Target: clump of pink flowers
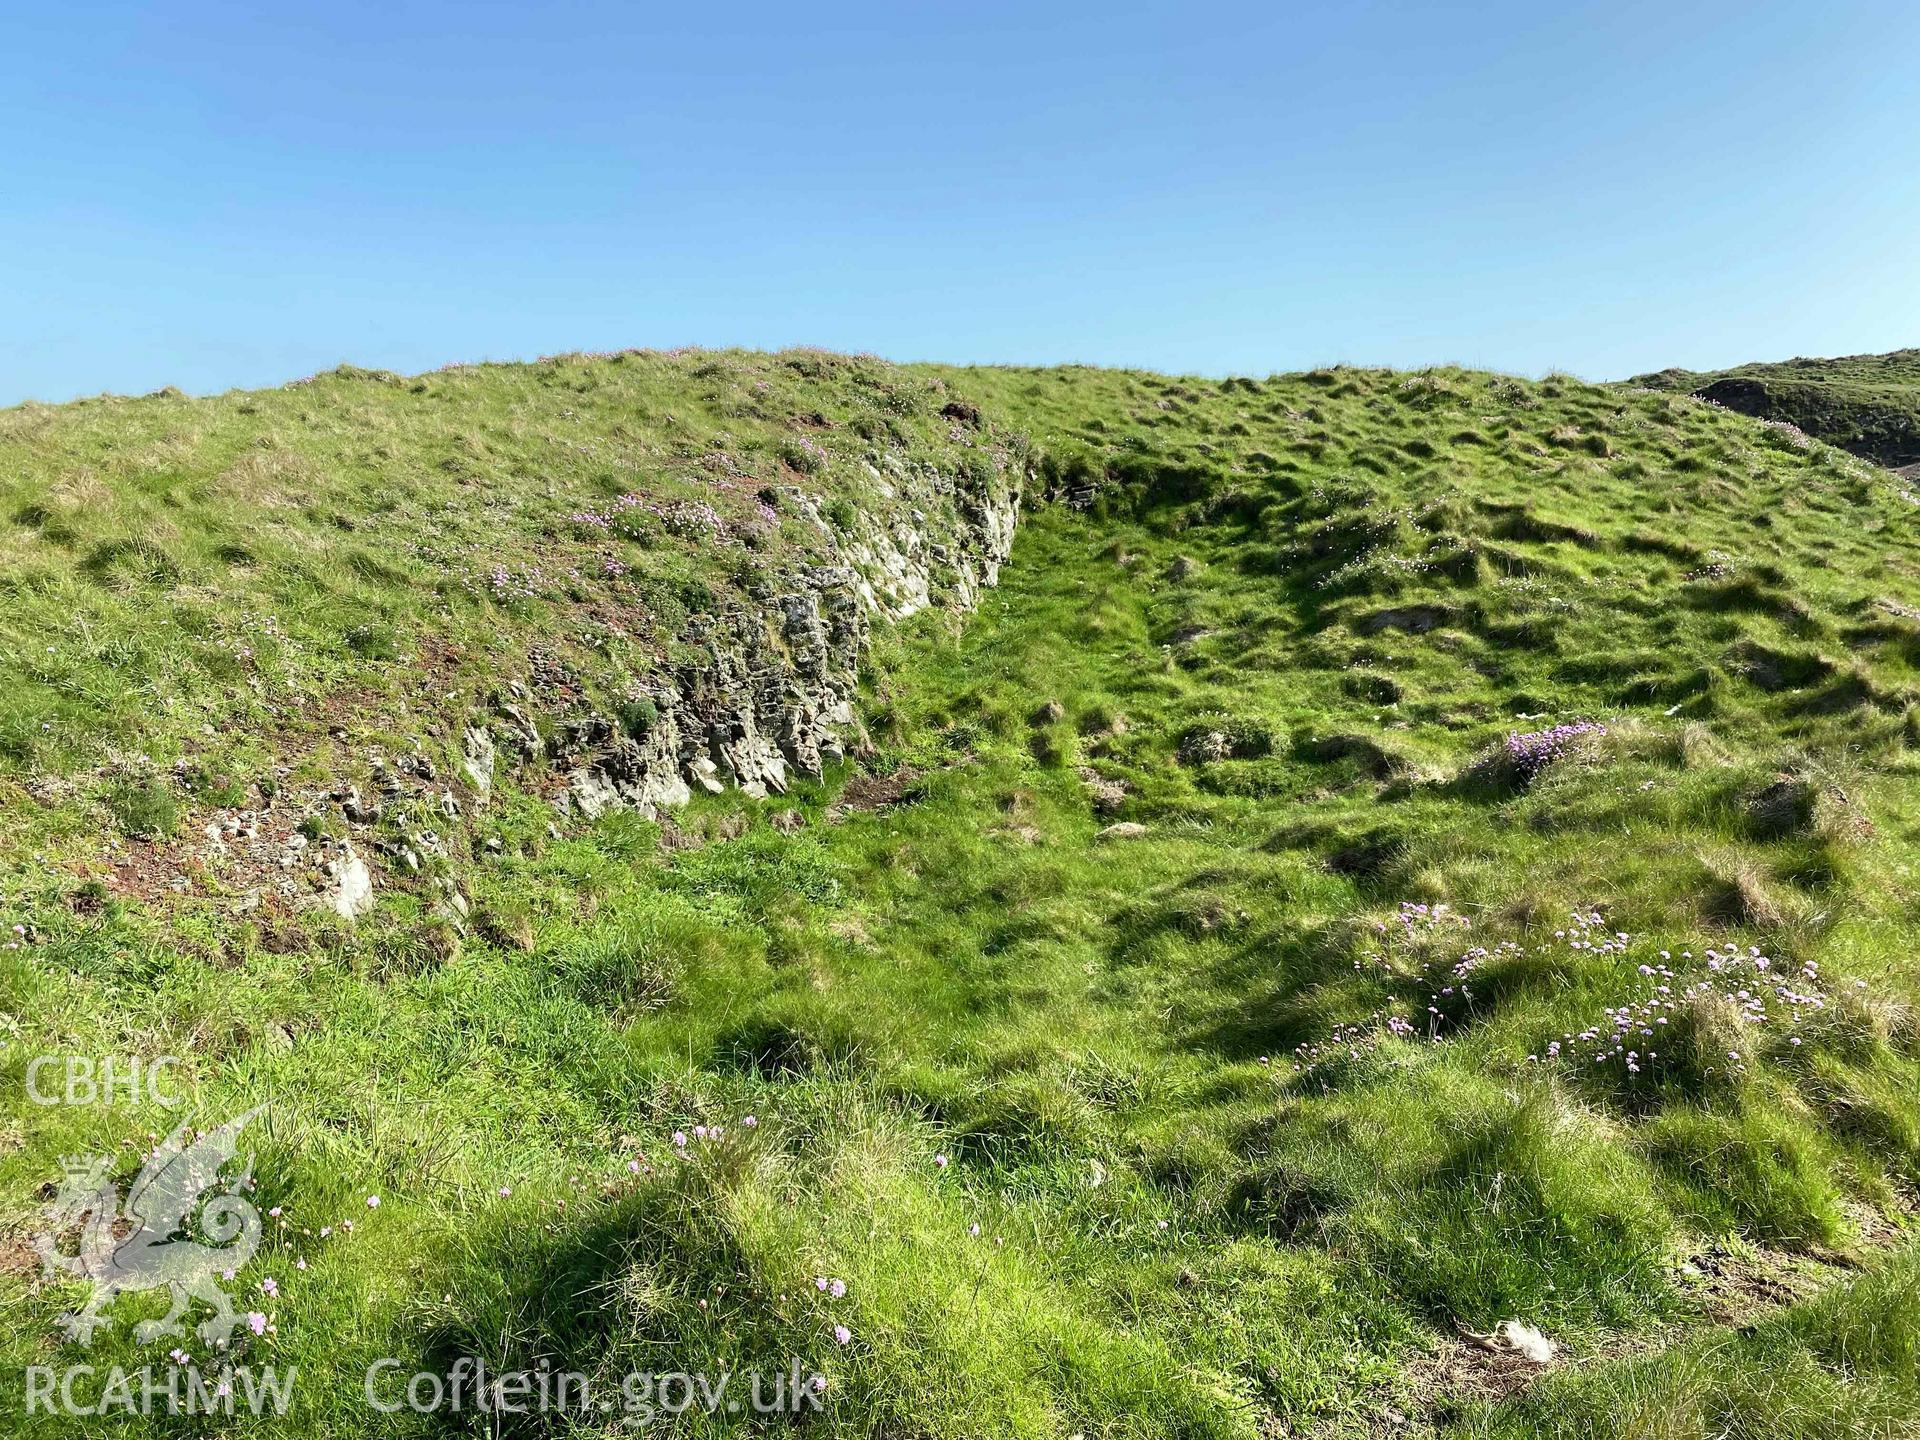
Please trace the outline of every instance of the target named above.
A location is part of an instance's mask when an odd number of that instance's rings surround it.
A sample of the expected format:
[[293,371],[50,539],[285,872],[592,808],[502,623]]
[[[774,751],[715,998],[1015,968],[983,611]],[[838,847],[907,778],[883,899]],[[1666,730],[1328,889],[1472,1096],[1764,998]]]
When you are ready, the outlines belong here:
[[1353,962],[1355,971],[1363,973],[1370,969],[1388,976],[1404,973],[1410,963],[1406,953],[1451,932],[1471,929],[1471,920],[1443,903],[1431,904],[1403,900],[1392,917],[1374,920],[1372,927],[1377,943]]
[[551,584],[550,578],[540,566],[533,565],[521,570],[516,570],[504,564],[496,563],[488,567],[482,577],[478,588],[482,594],[498,603],[535,599],[547,592]]
[[1499,754],[1513,777],[1521,786],[1528,785],[1552,764],[1562,759],[1584,740],[1606,735],[1606,727],[1598,722],[1576,721],[1533,732],[1509,732]]
[[1401,902],[1394,916],[1373,923],[1378,944],[1354,960],[1354,970],[1361,974],[1371,973],[1388,983],[1412,981],[1427,991],[1423,1014],[1414,1010],[1409,1017],[1378,1012],[1373,1020],[1384,1020],[1385,1035],[1421,1036],[1437,1042],[1445,1025],[1459,1020],[1475,1001],[1469,978],[1485,964],[1522,953],[1521,946],[1509,941],[1422,957],[1420,951],[1472,928],[1471,920],[1443,903]]
[[[1629,1081],[1663,1065],[1663,1042],[1682,1049],[1675,1030],[1703,1005],[1736,1028],[1713,1042],[1714,1054],[1688,1057],[1717,1075],[1743,1074],[1765,1035],[1780,1034],[1787,1050],[1801,1047],[1803,1022],[1832,1003],[1817,962],[1782,963],[1755,946],[1707,947],[1699,960],[1691,950],[1657,952],[1635,967],[1646,991],[1605,1008],[1595,1024],[1552,1040],[1529,1063],[1576,1062],[1586,1069],[1604,1068]],[[1337,1025],[1324,1039],[1295,1047],[1296,1072],[1362,1057],[1392,1039],[1422,1039],[1438,1044],[1474,1007],[1473,977],[1483,966],[1530,952],[1514,941],[1422,958],[1419,952],[1445,931],[1470,929],[1470,921],[1445,906],[1406,903],[1393,916],[1373,923],[1378,944],[1353,962],[1356,972],[1375,975],[1389,985],[1415,982],[1427,987],[1425,1013],[1380,1009],[1360,1020]],[[1560,952],[1593,957],[1631,957],[1645,942],[1626,931],[1610,928],[1597,907],[1581,906],[1531,954]],[[1741,1042],[1741,1033],[1754,1034],[1753,1042]]]
[[661,500],[629,491],[619,496],[601,509],[585,509],[572,512],[567,519],[576,527],[591,532],[610,532],[636,539],[643,531],[647,519],[655,520],[670,533],[685,536],[718,535],[725,531],[725,522],[718,512],[707,502],[688,499]]
[[1388,1036],[1410,1038],[1418,1033],[1413,1025],[1402,1017],[1385,1011],[1375,1011],[1363,1020],[1337,1025],[1322,1042],[1303,1042],[1295,1048],[1295,1061],[1298,1069],[1304,1073],[1333,1060],[1357,1060],[1374,1049]]
[[[1757,1035],[1784,1031],[1786,1046],[1797,1049],[1803,1042],[1799,1030],[1804,1020],[1830,1004],[1817,961],[1785,966],[1755,946],[1706,947],[1699,961],[1689,949],[1676,954],[1664,949],[1636,967],[1646,991],[1618,1005],[1603,1008],[1602,1018],[1580,1031],[1563,1034],[1527,1060],[1536,1064],[1563,1060],[1614,1071],[1628,1081],[1658,1066],[1684,1008],[1713,1002],[1740,1027]],[[1573,949],[1605,954],[1625,954],[1636,944],[1634,937],[1617,931],[1596,945],[1591,926],[1577,922],[1598,917],[1577,915],[1574,928],[1556,932],[1556,939]],[[1710,1069],[1729,1076],[1746,1072],[1751,1049],[1735,1045],[1710,1058]]]

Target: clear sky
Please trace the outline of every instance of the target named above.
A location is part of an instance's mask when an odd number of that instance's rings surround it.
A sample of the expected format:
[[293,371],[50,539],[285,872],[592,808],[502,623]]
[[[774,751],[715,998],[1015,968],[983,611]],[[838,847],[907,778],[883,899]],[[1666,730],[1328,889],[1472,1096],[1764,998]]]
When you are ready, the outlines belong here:
[[1920,5],[1799,0],[1155,5],[1109,3],[495,3],[491,0],[100,4],[7,5],[0,47],[0,400],[270,384],[346,361],[413,372],[453,361],[640,346],[812,344],[906,359],[1105,363],[1257,374],[1339,360],[1409,365],[1448,361],[1612,379],[1646,369],[1920,346]]

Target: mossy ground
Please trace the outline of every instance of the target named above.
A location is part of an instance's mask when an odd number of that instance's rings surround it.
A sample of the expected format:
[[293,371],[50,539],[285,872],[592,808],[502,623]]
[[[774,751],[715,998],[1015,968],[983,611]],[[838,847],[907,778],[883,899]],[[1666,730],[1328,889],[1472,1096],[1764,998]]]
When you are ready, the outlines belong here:
[[[968,617],[929,611],[869,659],[871,755],[784,798],[697,801],[676,830],[623,814],[547,831],[549,808],[506,778],[472,824],[474,920],[457,945],[423,942],[419,908],[396,894],[357,928],[237,924],[196,891],[129,902],[88,889],[76,866],[107,825],[131,835],[199,822],[220,801],[106,747],[238,775],[271,731],[230,741],[200,727],[232,712],[203,658],[207,629],[165,626],[227,544],[246,544],[266,590],[293,612],[274,704],[372,695],[381,734],[446,709],[406,690],[422,635],[458,630],[472,665],[586,597],[509,601],[310,549],[324,538],[392,567],[394,548],[362,538],[373,495],[475,528],[526,499],[511,465],[471,493],[420,446],[417,485],[315,474],[293,528],[222,520],[227,501],[186,474],[172,511],[117,458],[169,446],[141,407],[303,404],[301,397],[136,402],[131,420],[43,411],[19,502],[62,549],[16,544],[36,632],[6,638],[16,678],[3,917],[30,942],[4,953],[10,1078],[41,1052],[184,1054],[182,1082],[210,1115],[274,1101],[252,1143],[271,1248],[239,1277],[276,1328],[255,1344],[301,1374],[295,1435],[464,1433],[475,1419],[370,1413],[360,1389],[373,1359],[635,1371],[781,1368],[797,1356],[828,1381],[821,1425],[836,1435],[1263,1436],[1421,1426],[1471,1434],[1894,1434],[1919,1398],[1920,1272],[1901,1237],[1920,1172],[1920,988],[1911,966],[1920,590],[1905,501],[1890,477],[1683,397],[1468,373],[1343,371],[1223,383],[1095,371],[740,370],[796,388],[756,422],[756,454],[802,413],[850,427],[876,384],[904,446],[949,444],[933,400],[960,394],[1072,500],[1031,508],[1001,585]],[[32,1108],[10,1084],[6,1223],[31,1235],[59,1158],[165,1129],[159,1110]],[[1459,1331],[1519,1317],[1567,1345],[1572,1362],[1507,1399],[1445,1370]],[[53,1323],[75,1289],[9,1265],[7,1366],[68,1360]],[[1742,1318],[1699,1278],[1701,1259],[1801,1265],[1802,1301]],[[407,384],[358,389],[321,428],[410,435]],[[535,371],[487,372],[541,433],[578,404]],[[105,537],[163,548],[179,574],[72,573]],[[1508,733],[1595,722],[1538,771],[1503,762]],[[1611,1054],[1612,1011],[1674,997],[1660,1036]],[[698,394],[697,357],[661,369],[658,411]],[[603,1417],[525,1419],[515,1433],[618,1433]],[[615,385],[613,361],[561,362],[586,394]],[[100,503],[33,498],[91,474]],[[73,1433],[71,1421],[9,1415],[13,1433]],[[349,640],[371,605],[393,646]],[[85,1357],[143,1357],[122,1329]],[[733,1433],[738,1417],[679,1422],[685,1433]]]

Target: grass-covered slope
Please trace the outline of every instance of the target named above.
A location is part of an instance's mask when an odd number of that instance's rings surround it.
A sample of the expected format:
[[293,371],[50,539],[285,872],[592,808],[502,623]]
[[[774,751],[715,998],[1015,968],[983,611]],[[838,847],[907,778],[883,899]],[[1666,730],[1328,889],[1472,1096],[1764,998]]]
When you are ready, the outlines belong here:
[[[1898,1434],[1919,1399],[1920,1274],[1903,1240],[1920,1151],[1911,861],[1920,724],[1920,583],[1895,478],[1805,437],[1675,395],[1470,374],[1351,371],[1218,383],[1095,370],[906,371],[805,356],[576,361],[421,381],[473,387],[464,420],[397,385],[341,377],[283,394],[13,413],[8,468],[35,631],[8,634],[18,702],[0,841],[9,1081],[36,1052],[182,1054],[180,1082],[214,1119],[273,1102],[252,1143],[269,1244],[235,1280],[272,1324],[247,1355],[300,1366],[298,1412],[265,1434],[621,1434],[608,1416],[381,1416],[360,1389],[370,1360],[631,1372],[802,1367],[823,1382],[821,1434],[1255,1436],[1301,1433]],[[549,751],[501,757],[484,804],[461,783],[438,869],[468,910],[452,915],[385,849],[374,909],[353,925],[296,896],[268,923],[237,900],[220,855],[181,857],[177,838],[241,812],[271,833],[302,814],[258,790],[296,733],[366,784],[369,747],[459,764],[458,734],[596,604],[597,587],[522,598],[454,584],[365,534],[376,493],[494,555],[613,486],[534,442],[567,413],[625,435],[638,483],[667,474],[719,509],[683,464],[722,431],[742,471],[859,527],[903,492],[886,456],[947,496],[984,454],[976,484],[1031,492],[1000,587],[871,627],[849,759],[774,796],[698,795],[680,811],[560,808]],[[159,1108],[36,1109],[12,1083],[1,1167],[11,1367],[83,1358],[55,1328],[81,1287],[40,1281],[29,1238],[62,1155],[141,1145],[172,1122]],[[171,507],[148,459],[182,428],[224,431],[244,459],[248,419],[283,443],[392,453],[237,509],[183,457]],[[724,584],[732,550],[645,536],[614,552],[637,584]],[[204,666],[236,611],[292,631],[261,684]],[[1563,1347],[1544,1372],[1461,1338],[1517,1318]],[[112,535],[154,546],[177,571],[89,572],[85,557]],[[761,563],[846,561],[842,529],[794,528]],[[617,710],[620,676],[662,663],[638,647],[571,661]],[[498,464],[480,484],[436,467],[466,425]],[[446,637],[468,668],[422,691],[424,636]],[[674,1422],[686,1434],[785,1429],[725,1413]],[[803,434],[829,453],[799,479],[777,468]],[[121,1325],[84,1358],[149,1359]],[[316,832],[363,833],[335,801],[313,800]],[[485,433],[507,406],[524,459]],[[87,1433],[16,1417],[15,1433]]]
[[[845,564],[873,610],[903,614],[963,581],[967,500],[999,490],[1010,458],[967,422],[942,415],[942,385],[875,363],[808,352],[782,358],[633,352],[605,358],[564,357],[528,366],[455,367],[414,380],[346,368],[275,390],[192,401],[173,393],[0,413],[5,688],[0,700],[0,757],[23,774],[57,774],[136,751],[154,764],[171,763],[188,735],[204,762],[244,779],[235,730],[254,732],[253,764],[279,757],[260,732],[302,726],[316,707],[391,721],[446,695],[473,697],[537,659],[594,689],[670,664],[701,622],[757,610],[808,569]],[[909,576],[886,542],[906,522],[962,551]]]
[[1920,350],[1904,350],[1885,354],[1823,359],[1800,358],[1779,363],[1752,363],[1717,372],[1694,372],[1672,369],[1637,378],[1630,384],[1689,392],[1749,415],[1793,425],[1811,435],[1893,469],[1906,469],[1920,464]]

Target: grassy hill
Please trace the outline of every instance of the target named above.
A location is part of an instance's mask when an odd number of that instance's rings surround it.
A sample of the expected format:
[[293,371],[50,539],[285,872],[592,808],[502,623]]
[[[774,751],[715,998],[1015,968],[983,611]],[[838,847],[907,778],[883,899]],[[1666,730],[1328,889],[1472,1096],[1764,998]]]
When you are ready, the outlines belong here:
[[[1920,1149],[1912,844],[1920,819],[1920,572],[1898,479],[1807,436],[1675,394],[1461,372],[1335,371],[1219,382],[1120,371],[908,368],[809,353],[576,356],[405,379],[345,371],[269,393],[97,401],[1,414],[0,1008],[9,1029],[0,1183],[7,1366],[219,1359],[197,1340],[137,1342],[125,1321],[165,1311],[161,1293],[125,1297],[88,1350],[60,1338],[83,1285],[45,1278],[32,1246],[68,1155],[115,1154],[123,1182],[180,1117],[156,1104],[37,1107],[24,1089],[32,1055],[169,1055],[204,1124],[270,1104],[247,1137],[267,1236],[231,1286],[263,1320],[239,1357],[300,1368],[294,1414],[244,1429],[299,1435],[620,1434],[618,1414],[386,1415],[366,1403],[366,1367],[580,1370],[611,1387],[635,1372],[799,1369],[820,1390],[819,1433],[874,1436],[1827,1435],[1901,1433],[1920,1398],[1920,1269],[1908,1240]],[[1475,1338],[1517,1319],[1559,1347],[1545,1367]],[[728,1412],[675,1419],[673,1434],[765,1433],[787,1424]],[[7,1434],[93,1434],[76,1423],[7,1405]],[[347,852],[367,868],[371,904],[339,905]],[[132,1433],[204,1433],[197,1420],[145,1418]]]
[[1728,370],[1703,373],[1672,369],[1636,378],[1631,384],[1689,392],[1749,415],[1795,425],[1806,433],[1890,468],[1906,469],[1920,464],[1920,350],[1905,350],[1886,354],[1741,365]]

